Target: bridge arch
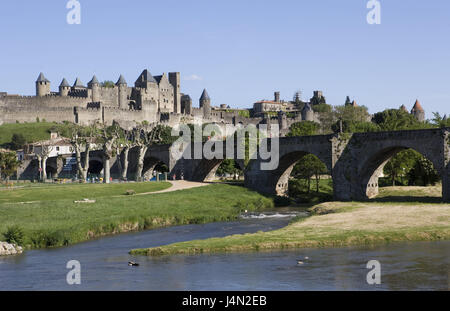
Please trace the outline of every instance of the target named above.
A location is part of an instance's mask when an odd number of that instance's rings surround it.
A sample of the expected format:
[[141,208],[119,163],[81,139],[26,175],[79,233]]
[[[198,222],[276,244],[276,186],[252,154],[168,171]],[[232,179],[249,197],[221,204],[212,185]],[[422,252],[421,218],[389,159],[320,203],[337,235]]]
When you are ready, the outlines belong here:
[[97,176],[99,178],[103,170],[103,161],[101,158],[95,157],[90,157],[89,161],[89,165],[88,174]]
[[163,160],[158,157],[150,155],[147,155],[144,159],[144,164],[142,174],[144,180],[149,180],[153,177],[153,173],[155,169],[158,165],[163,165],[167,166],[167,173],[169,170],[169,165]]
[[373,152],[368,152],[360,158],[359,165],[357,172],[358,179],[357,181],[359,197],[364,200],[375,198],[379,192],[379,178],[383,172],[385,165],[397,154],[402,151],[411,149],[419,153],[433,164],[434,168],[442,178],[444,170],[442,159],[443,158],[442,153],[426,146],[421,146],[413,144],[404,144],[393,144],[390,146],[384,146]]

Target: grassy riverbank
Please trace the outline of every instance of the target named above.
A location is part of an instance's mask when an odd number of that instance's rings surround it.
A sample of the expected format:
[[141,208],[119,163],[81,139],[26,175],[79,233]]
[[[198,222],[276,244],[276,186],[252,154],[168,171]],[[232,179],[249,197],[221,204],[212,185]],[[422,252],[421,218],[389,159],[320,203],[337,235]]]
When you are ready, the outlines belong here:
[[422,196],[426,192],[432,200],[434,195],[438,194],[438,190],[409,188],[409,194],[406,187],[399,188],[382,189],[379,200],[391,198],[401,198],[408,194],[413,196],[418,193],[416,202],[386,202],[382,201],[368,202],[331,202],[319,204],[309,209],[313,213],[311,217],[299,220],[282,229],[269,232],[261,232],[253,234],[236,235],[220,238],[183,242],[155,248],[132,250],[132,254],[150,255],[189,254],[223,252],[252,251],[275,249],[338,246],[385,243],[400,241],[439,240],[450,239],[450,204],[439,204],[427,203]]
[[166,189],[170,187],[170,183],[165,182],[155,183],[132,183],[102,184],[35,184],[36,186],[29,185],[26,187],[20,188],[20,184],[12,189],[2,189],[0,192],[0,203],[12,203],[27,202],[48,201],[71,200],[80,200],[84,198],[94,199],[120,195],[124,195],[127,190],[132,190],[138,193],[154,192]]
[[[157,228],[163,226],[233,220],[237,218],[241,211],[261,209],[274,206],[272,201],[254,192],[238,186],[222,185],[214,185],[173,192],[155,194],[131,196],[123,195],[123,189],[112,191],[116,185],[67,185],[67,191],[64,196],[59,193],[57,198],[53,197],[50,191],[45,198],[41,191],[48,191],[42,187],[32,187],[25,189],[5,190],[0,193],[7,202],[0,204],[0,241],[8,227],[15,225],[21,227],[25,235],[23,244],[28,248],[36,248],[60,246],[72,244],[108,234]],[[13,203],[20,199],[13,196],[14,191],[25,191],[29,191],[28,196],[44,198],[40,201],[28,203]],[[73,192],[83,189],[82,193],[76,199],[88,198],[97,200],[92,204],[75,204]],[[57,185],[49,187],[56,193],[64,189]],[[140,184],[131,184],[124,188],[131,189]],[[141,193],[153,191],[148,189],[142,189]],[[103,186],[107,189],[98,189],[93,186]],[[157,183],[145,183],[146,187]],[[158,185],[166,187],[163,182]],[[81,186],[88,186],[85,188],[76,188]]]

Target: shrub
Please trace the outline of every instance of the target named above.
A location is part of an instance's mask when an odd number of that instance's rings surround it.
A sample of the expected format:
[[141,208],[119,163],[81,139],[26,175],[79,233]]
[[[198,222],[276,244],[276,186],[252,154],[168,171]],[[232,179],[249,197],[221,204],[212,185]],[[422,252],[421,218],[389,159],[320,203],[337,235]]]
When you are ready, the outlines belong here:
[[16,225],[14,226],[8,227],[7,231],[4,233],[3,234],[7,243],[21,245],[23,244],[24,234],[22,228]]

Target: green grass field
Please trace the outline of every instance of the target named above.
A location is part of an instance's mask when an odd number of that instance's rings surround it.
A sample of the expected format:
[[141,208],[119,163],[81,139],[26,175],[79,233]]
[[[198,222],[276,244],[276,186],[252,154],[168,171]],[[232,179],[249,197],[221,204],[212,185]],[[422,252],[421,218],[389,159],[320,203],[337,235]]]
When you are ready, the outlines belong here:
[[[15,190],[19,193],[29,190],[28,196],[35,198],[51,197],[53,193],[58,195],[58,199],[49,199],[27,204],[19,203],[0,203],[0,240],[4,239],[1,235],[11,226],[19,226],[23,231],[25,236],[23,245],[29,248],[36,248],[60,246],[72,244],[108,234],[149,229],[165,226],[235,220],[243,210],[253,210],[273,207],[273,201],[243,187],[220,184],[215,184],[203,187],[166,193],[131,196],[120,196],[124,189],[113,192],[114,185],[100,185],[108,189],[82,187],[86,185],[39,187],[30,187],[29,189]],[[96,204],[75,204],[72,189],[76,191],[84,190],[78,198],[96,198]],[[12,201],[23,200],[23,196],[19,198],[12,197],[8,192],[0,193],[6,201]],[[126,184],[126,189],[131,188],[133,184]],[[93,196],[97,192],[97,197]]]
[[157,256],[161,255],[211,253],[222,252],[254,251],[276,249],[319,247],[355,245],[363,245],[404,241],[437,240],[445,240],[450,239],[450,204],[433,204],[423,200],[423,195],[432,198],[440,195],[440,187],[410,187],[403,187],[399,189],[395,188],[383,189],[381,196],[385,198],[390,197],[398,199],[410,195],[418,200],[413,204],[411,200],[392,202],[379,202],[375,201],[367,202],[328,202],[313,206],[310,210],[314,216],[296,220],[287,227],[275,231],[250,234],[236,235],[220,238],[191,241],[152,248],[131,250],[132,254]]
[[23,202],[46,201],[73,200],[81,200],[85,198],[93,199],[120,195],[124,195],[127,190],[133,190],[137,193],[153,192],[166,189],[170,187],[170,183],[163,182],[159,183],[154,182],[150,183],[134,183],[104,184],[29,184],[23,188],[17,188],[9,189],[3,188],[0,192],[0,203],[14,203]]
[[50,129],[56,125],[56,123],[43,122],[35,123],[22,123],[4,124],[0,126],[0,146],[5,146],[12,141],[11,140],[14,133],[23,135],[28,143],[34,142],[42,140],[48,140],[50,137]]

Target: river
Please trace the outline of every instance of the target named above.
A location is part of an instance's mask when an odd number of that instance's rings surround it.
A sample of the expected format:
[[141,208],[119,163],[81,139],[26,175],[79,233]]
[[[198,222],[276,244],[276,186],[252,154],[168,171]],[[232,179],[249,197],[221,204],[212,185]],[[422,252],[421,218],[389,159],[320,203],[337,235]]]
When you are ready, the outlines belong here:
[[[172,227],[106,237],[62,248],[41,250],[31,250],[19,256],[0,257],[0,290],[216,290],[433,290],[450,290],[450,241],[436,242],[399,243],[372,247],[355,247],[316,249],[227,254],[179,255],[158,257],[134,256],[127,255],[130,249],[162,245],[182,241],[277,229],[286,226],[291,217],[251,217],[234,222]],[[65,266],[69,260],[78,260],[81,265],[81,285],[67,285],[66,275],[69,271]],[[366,267],[368,260],[378,260],[381,265],[381,285],[367,285],[366,276],[369,271]],[[139,263],[139,267],[131,267],[127,264],[131,260]],[[297,264],[297,260],[309,257],[302,265]]]

